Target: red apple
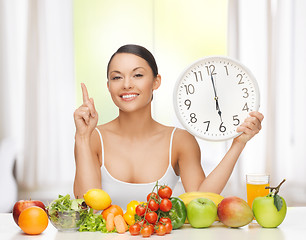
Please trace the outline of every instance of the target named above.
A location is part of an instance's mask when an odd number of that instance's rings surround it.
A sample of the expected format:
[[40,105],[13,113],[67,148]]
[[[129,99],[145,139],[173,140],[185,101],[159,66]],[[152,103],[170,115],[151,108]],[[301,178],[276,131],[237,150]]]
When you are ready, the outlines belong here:
[[21,200],[16,202],[13,208],[13,212],[12,212],[14,220],[18,226],[18,222],[19,216],[23,210],[29,207],[36,206],[40,207],[44,210],[46,210],[45,207],[44,203],[38,200]]
[[244,226],[250,223],[253,219],[253,214],[252,210],[249,206],[243,199],[234,196],[232,197],[227,197],[222,200],[219,204],[218,206],[217,213],[219,218],[222,223],[229,227],[233,227],[235,228]]

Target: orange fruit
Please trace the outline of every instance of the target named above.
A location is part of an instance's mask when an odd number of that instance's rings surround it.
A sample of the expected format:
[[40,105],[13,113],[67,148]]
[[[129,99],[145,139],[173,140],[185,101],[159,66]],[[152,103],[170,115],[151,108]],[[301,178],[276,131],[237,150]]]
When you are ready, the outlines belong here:
[[47,227],[48,225],[48,217],[46,213],[42,208],[35,206],[31,207],[29,207],[23,210],[20,215],[18,221],[19,227],[27,234],[34,235],[42,233]]
[[123,215],[123,211],[121,207],[117,205],[112,205],[109,207],[104,210],[103,209],[102,215],[104,219],[107,219],[107,215],[110,213],[113,213],[115,217],[116,216],[119,215]]

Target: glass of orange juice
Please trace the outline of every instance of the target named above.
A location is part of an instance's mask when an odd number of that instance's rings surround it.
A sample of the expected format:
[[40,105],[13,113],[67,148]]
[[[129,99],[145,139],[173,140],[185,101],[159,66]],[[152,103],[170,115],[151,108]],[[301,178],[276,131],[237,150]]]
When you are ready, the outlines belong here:
[[246,176],[247,196],[247,201],[250,207],[252,208],[252,205],[253,201],[256,197],[265,196],[269,194],[269,189],[265,189],[265,187],[269,186],[270,176],[265,174],[247,174]]

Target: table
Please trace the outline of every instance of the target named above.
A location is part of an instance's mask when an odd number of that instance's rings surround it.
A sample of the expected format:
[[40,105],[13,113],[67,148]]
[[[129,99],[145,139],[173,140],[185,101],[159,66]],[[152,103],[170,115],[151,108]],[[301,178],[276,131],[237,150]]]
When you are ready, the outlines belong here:
[[[262,240],[275,240],[298,239],[305,239],[306,233],[306,224],[304,218],[306,215],[306,207],[289,207],[284,221],[278,228],[268,229],[260,227],[255,220],[248,225],[237,229],[225,227],[221,222],[216,222],[209,228],[198,229],[192,228],[189,224],[185,224],[181,229],[174,230],[162,238],[156,234],[151,236],[150,239],[174,239],[178,240],[205,239],[209,239],[244,240],[242,239],[251,240],[259,239]],[[58,232],[50,222],[46,230],[42,234],[34,236],[30,236],[23,233],[13,220],[12,214],[6,213],[0,213],[0,240],[7,240],[37,239],[52,240],[107,240],[112,239],[116,240],[135,239],[149,239],[138,236],[131,236],[129,232],[122,234],[115,233],[85,232]]]

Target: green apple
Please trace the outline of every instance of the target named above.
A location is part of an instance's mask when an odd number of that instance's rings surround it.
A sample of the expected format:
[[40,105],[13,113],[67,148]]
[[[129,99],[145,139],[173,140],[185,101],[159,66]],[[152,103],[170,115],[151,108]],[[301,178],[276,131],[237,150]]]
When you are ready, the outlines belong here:
[[197,198],[195,199],[194,199],[188,204],[187,209],[187,218],[192,227],[197,228],[203,228],[211,226],[212,224],[215,220],[217,216],[217,207],[213,201],[207,198]]
[[270,194],[264,197],[259,197],[255,198],[252,205],[252,209],[256,220],[262,227],[269,228],[274,228],[280,225],[283,221],[286,215],[287,210],[287,206],[285,200],[281,197],[277,195],[277,200],[279,205],[279,211],[277,208],[274,203],[275,199],[275,194],[274,196]]

